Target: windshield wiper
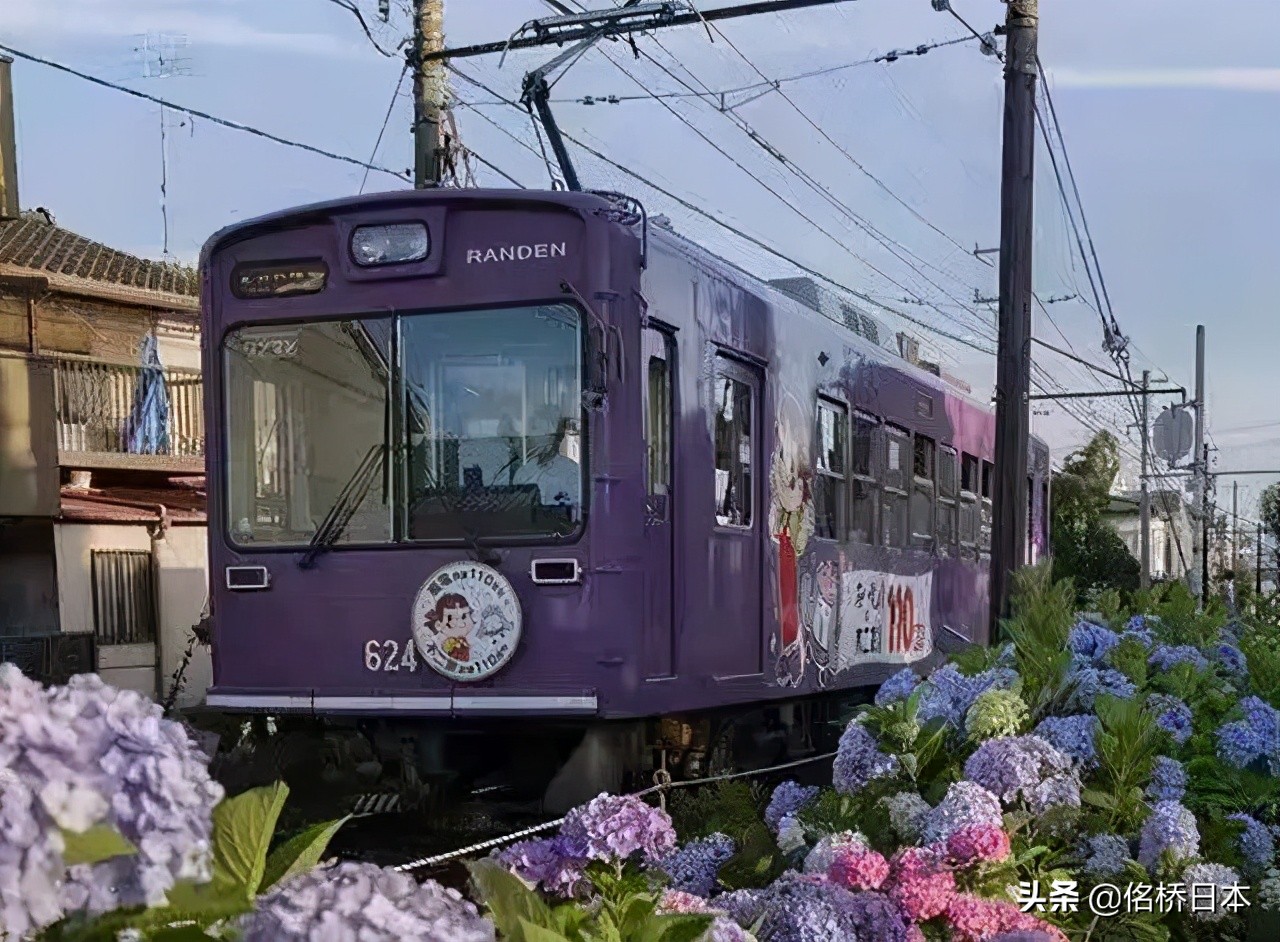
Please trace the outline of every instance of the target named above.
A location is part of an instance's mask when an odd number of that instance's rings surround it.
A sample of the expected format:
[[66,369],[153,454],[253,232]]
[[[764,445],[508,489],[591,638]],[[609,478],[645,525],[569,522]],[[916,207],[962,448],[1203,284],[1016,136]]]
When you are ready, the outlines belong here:
[[346,483],[310,541],[307,551],[299,561],[299,568],[312,569],[317,557],[336,543],[346,529],[355,513],[368,495],[383,466],[386,449],[385,443],[378,443],[371,447],[353,474]]
[[484,548],[481,544],[476,530],[465,527],[464,532],[468,545],[476,560],[483,565],[496,566],[501,562],[501,556],[492,550]]

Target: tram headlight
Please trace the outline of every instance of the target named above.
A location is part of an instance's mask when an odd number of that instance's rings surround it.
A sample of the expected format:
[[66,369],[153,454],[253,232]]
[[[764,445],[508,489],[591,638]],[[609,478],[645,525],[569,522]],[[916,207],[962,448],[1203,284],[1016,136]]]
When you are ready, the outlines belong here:
[[430,252],[430,239],[426,225],[422,223],[401,223],[399,224],[360,226],[354,230],[351,241],[351,250],[354,261],[363,267],[414,262],[424,260]]

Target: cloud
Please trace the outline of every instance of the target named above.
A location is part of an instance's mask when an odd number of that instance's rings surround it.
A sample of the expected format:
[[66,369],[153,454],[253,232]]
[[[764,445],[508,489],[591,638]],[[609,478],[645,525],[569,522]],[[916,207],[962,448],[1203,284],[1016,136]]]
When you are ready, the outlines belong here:
[[[210,12],[207,5],[197,10],[192,3],[172,0],[4,0],[4,36],[15,45],[25,41],[94,44],[161,31],[167,34],[186,34],[193,46],[218,46],[330,57],[353,57],[368,54],[357,28],[348,39],[317,32],[273,31],[256,26],[251,17],[253,10],[249,4],[220,3],[217,12]],[[237,15],[233,7],[240,6],[243,15]]]
[[1280,68],[1257,68],[1225,67],[1218,68],[1141,69],[1121,70],[1079,70],[1064,68],[1049,70],[1054,87],[1092,89],[1192,89],[1280,93]]

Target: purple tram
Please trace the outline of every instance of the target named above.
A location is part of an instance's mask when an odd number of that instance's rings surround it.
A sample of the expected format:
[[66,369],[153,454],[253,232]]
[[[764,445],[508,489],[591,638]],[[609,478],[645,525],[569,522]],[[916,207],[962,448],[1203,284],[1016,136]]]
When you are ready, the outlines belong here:
[[[666,760],[696,771],[743,739],[743,715],[758,717],[748,741],[794,740],[813,709],[964,644],[987,642],[993,412],[888,339],[881,325],[802,279],[766,282],[690,243],[619,194],[429,189],[345,199],[265,216],[218,232],[202,252],[214,674],[207,706],[230,712],[301,713],[355,723],[375,742],[403,743],[410,728],[433,745],[414,749],[443,763],[450,734],[487,730],[544,752],[549,729],[565,732],[568,788],[592,791],[601,770]],[[1030,555],[1047,552],[1048,450],[1035,439],[1028,461]]]

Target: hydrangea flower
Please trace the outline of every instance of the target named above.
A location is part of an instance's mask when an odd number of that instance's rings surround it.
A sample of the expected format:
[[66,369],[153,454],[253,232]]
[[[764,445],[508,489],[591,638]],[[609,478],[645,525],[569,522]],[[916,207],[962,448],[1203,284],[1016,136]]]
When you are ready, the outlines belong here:
[[922,686],[917,716],[922,724],[938,718],[958,730],[962,730],[966,714],[978,696],[990,689],[1014,689],[1020,680],[1017,671],[1010,667],[996,667],[970,677],[962,674],[953,664],[947,664],[932,673]]
[[446,889],[431,880],[420,885],[409,875],[367,863],[345,862],[330,868],[315,869],[286,880],[257,901],[254,911],[242,920],[242,942],[316,942],[323,939],[357,939],[370,942],[394,942],[410,938],[424,942],[495,942],[495,927],[455,890]]
[[1016,735],[1027,721],[1028,715],[1027,705],[1015,691],[994,688],[985,691],[976,698],[965,715],[965,729],[971,739],[977,740]]
[[727,892],[716,897],[716,907],[742,926],[753,926],[763,918],[768,901],[768,890],[752,888]]
[[835,851],[833,860],[827,871],[829,878],[834,882],[848,889],[863,891],[880,889],[889,874],[889,863],[882,855],[874,850],[850,848],[845,847]]
[[1106,695],[1126,700],[1130,699],[1137,693],[1137,688],[1122,672],[1109,668],[1100,668],[1076,665],[1067,672],[1066,680],[1071,687],[1067,702],[1068,708],[1080,711],[1089,711],[1094,709],[1098,697]]
[[885,894],[874,892],[854,893],[852,899],[845,902],[856,934],[853,939],[882,942],[924,942],[924,938],[917,927],[910,925],[898,906]]
[[1244,713],[1244,719],[1223,724],[1218,733],[1218,756],[1240,769],[1258,761],[1266,761],[1272,775],[1280,775],[1280,713],[1259,698],[1251,695],[1240,702],[1240,706]]
[[921,837],[927,843],[945,842],[952,833],[966,826],[981,825],[1002,826],[1002,815],[1000,802],[997,796],[975,782],[962,780],[951,785],[942,802],[928,812],[924,819]]
[[1209,665],[1207,660],[1196,647],[1189,645],[1170,646],[1166,645],[1158,645],[1148,658],[1148,665],[1162,671],[1167,671],[1180,664],[1190,664],[1198,671],[1207,670]]
[[1076,808],[1081,807],[1081,784],[1075,772],[1050,777],[1034,787],[1026,797],[1027,806],[1033,814],[1041,815],[1053,808],[1067,807]]
[[779,848],[786,853],[790,853],[803,847],[806,842],[806,832],[804,827],[796,817],[786,816],[781,820],[776,838]]
[[1077,660],[1095,664],[1099,663],[1109,651],[1120,643],[1120,636],[1110,629],[1081,619],[1071,630],[1068,639],[1068,648]]
[[1128,842],[1122,836],[1110,834],[1101,834],[1090,837],[1087,842],[1087,856],[1083,870],[1096,877],[1112,877],[1122,873],[1130,859]]
[[732,920],[724,916],[716,916],[708,930],[701,936],[698,942],[756,942],[755,937]]
[[586,858],[598,860],[626,859],[638,853],[650,862],[658,861],[675,847],[676,838],[670,817],[662,810],[649,805],[634,796],[614,796],[603,793],[586,804],[570,811],[560,829],[564,838],[583,844]]
[[1223,643],[1218,645],[1215,651],[1216,659],[1228,673],[1240,677],[1247,676],[1248,672],[1247,659],[1243,652],[1236,646],[1228,643]]
[[875,779],[892,775],[898,771],[899,764],[896,756],[887,755],[879,751],[875,738],[864,726],[853,720],[847,727],[841,737],[833,767],[833,784],[839,793],[852,795],[860,791]]
[[898,837],[905,841],[914,841],[919,835],[925,819],[931,808],[917,792],[904,791],[884,798],[882,802],[888,810],[891,825]]
[[1030,914],[1022,912],[1018,906],[1004,901],[985,899],[967,894],[955,894],[949,902],[944,916],[952,931],[954,942],[987,942],[1000,934],[1009,932],[1038,934],[1051,942],[1068,942],[1067,937],[1058,929]]
[[1224,904],[1228,897],[1223,891],[1230,887],[1240,887],[1240,875],[1234,870],[1224,865],[1212,863],[1198,863],[1187,867],[1182,876],[1183,883],[1188,887],[1212,885],[1217,888],[1213,894],[1214,907],[1210,910],[1203,907],[1193,907],[1193,917],[1202,921],[1214,922],[1219,921],[1230,913]]
[[1268,911],[1280,911],[1280,869],[1273,867],[1267,871],[1265,876],[1259,883],[1254,899],[1256,905],[1261,909]]
[[1046,717],[1032,732],[1072,758],[1079,766],[1087,768],[1096,764],[1096,752],[1095,737],[1098,725],[1096,717],[1089,714],[1080,714],[1064,717]]
[[776,834],[782,818],[795,815],[816,796],[820,790],[817,786],[802,786],[791,779],[781,783],[775,788],[764,814],[765,824]]
[[901,670],[890,677],[880,686],[874,698],[876,706],[883,706],[908,699],[915,689],[919,682],[919,678],[913,669],[908,667]]
[[858,939],[857,906],[853,893],[836,885],[791,874],[784,875],[763,891],[759,899],[759,936],[771,942],[828,942],[835,939]]
[[1158,756],[1154,762],[1151,781],[1145,791],[1146,796],[1155,801],[1181,801],[1185,794],[1187,781],[1186,772],[1181,762],[1165,756]]
[[869,848],[867,841],[860,833],[849,831],[845,831],[824,836],[817,842],[804,861],[803,872],[810,875],[820,875],[828,872],[838,852],[847,849],[861,851]]
[[1034,789],[1050,778],[1070,772],[1072,765],[1071,758],[1040,737],[1029,735],[991,740],[984,743],[970,756],[965,765],[965,778],[982,786],[1008,804],[1022,797],[1029,800]]
[[1155,646],[1155,638],[1152,626],[1159,623],[1158,619],[1153,616],[1149,617],[1138,615],[1130,619],[1121,635],[1121,640],[1133,639],[1149,649]]
[[1198,854],[1200,837],[1196,820],[1192,812],[1178,802],[1164,801],[1156,804],[1141,830],[1138,861],[1153,872],[1165,851],[1170,851],[1175,861],[1193,858]]
[[[163,709],[140,694],[110,687],[95,675],[76,675],[66,686],[46,688],[21,674],[13,664],[0,664],[0,769],[7,773],[0,782],[0,925],[19,938],[71,912],[98,914],[121,907],[165,905],[168,892],[178,880],[204,882],[211,878],[212,811],[224,790],[209,777],[205,758],[180,724],[163,719]],[[62,831],[79,833],[99,824],[109,826],[139,850],[136,854],[68,869],[64,864]]]
[[576,892],[583,878],[583,872],[587,861],[580,847],[575,847],[561,835],[553,838],[523,841],[495,853],[494,858],[523,880],[553,896],[570,897]]
[[655,866],[669,876],[671,889],[707,898],[715,891],[720,868],[736,853],[736,844],[732,838],[717,832],[705,838],[691,841],[664,858]]
[[955,875],[936,852],[927,846],[899,849],[890,862],[890,879],[887,893],[909,918],[916,922],[931,919],[943,913],[956,890]]
[[949,860],[956,866],[965,867],[986,862],[1000,862],[1008,858],[1011,852],[1010,838],[1004,829],[993,825],[971,825],[959,829],[951,834],[946,841],[946,849]]
[[1178,745],[1184,744],[1192,735],[1192,711],[1186,703],[1175,697],[1163,694],[1152,694],[1147,701],[1147,709],[1155,713],[1157,725],[1169,733]]
[[1252,816],[1241,813],[1228,815],[1228,820],[1239,821],[1246,827],[1239,837],[1239,844],[1242,855],[1251,870],[1255,872],[1261,872],[1273,865],[1276,859],[1276,846],[1274,837],[1270,829]]

